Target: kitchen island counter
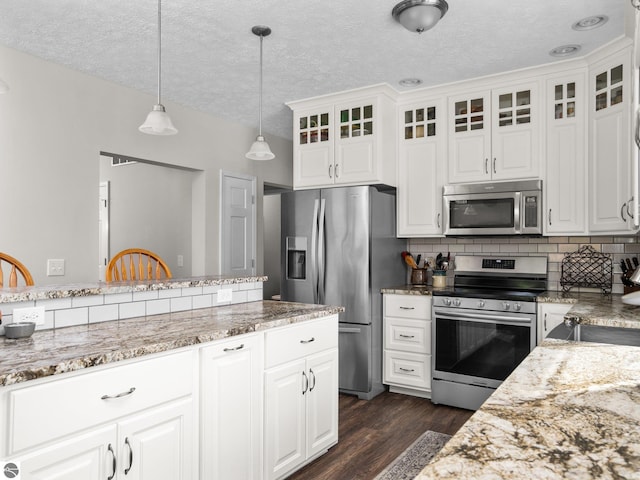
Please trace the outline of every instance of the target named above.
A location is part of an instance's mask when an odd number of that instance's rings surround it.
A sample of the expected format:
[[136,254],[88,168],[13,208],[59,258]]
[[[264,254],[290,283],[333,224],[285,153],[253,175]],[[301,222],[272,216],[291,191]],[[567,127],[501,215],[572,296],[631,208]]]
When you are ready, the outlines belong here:
[[275,301],[258,301],[246,303],[190,310],[186,311],[47,330],[37,331],[29,338],[13,340],[0,337],[0,386],[4,386],[90,367],[212,341],[234,336],[324,317],[344,311],[343,307],[317,305]]
[[430,464],[415,478],[419,480],[436,479],[507,479],[520,478],[553,479],[578,478],[583,479],[640,478],[640,347],[634,347],[553,340],[545,340],[521,364],[445,446]]

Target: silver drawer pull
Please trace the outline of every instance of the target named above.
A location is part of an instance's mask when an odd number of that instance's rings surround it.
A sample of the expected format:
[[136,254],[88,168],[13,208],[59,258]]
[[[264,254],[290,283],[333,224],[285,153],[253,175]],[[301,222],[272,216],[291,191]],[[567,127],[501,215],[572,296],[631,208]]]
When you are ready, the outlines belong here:
[[400,334],[399,336],[402,338],[415,338],[415,336],[414,335],[410,335]]
[[412,369],[408,369],[401,367],[398,369],[404,372],[413,372],[416,370]]
[[414,307],[407,307],[401,306],[398,308],[405,310],[413,310],[416,308]]
[[112,456],[112,474],[106,478],[108,479],[106,480],[112,480],[115,476],[117,469],[117,462],[114,450],[113,449],[111,444],[108,444],[108,452],[110,452]]
[[114,395],[104,395],[100,398],[103,400],[114,399],[119,398],[130,395],[137,389],[135,387],[131,387],[128,391],[119,393],[120,394]]
[[125,441],[125,445],[128,447],[129,451],[129,466],[124,470],[124,474],[127,475],[130,471],[133,465],[133,450],[131,445],[128,439],[126,436]]
[[239,346],[232,348],[224,348],[223,350],[224,352],[228,352],[240,350],[244,348],[244,344],[240,344]]
[[303,344],[307,344],[315,341],[315,339],[313,336],[311,339],[307,340],[300,340],[300,343]]

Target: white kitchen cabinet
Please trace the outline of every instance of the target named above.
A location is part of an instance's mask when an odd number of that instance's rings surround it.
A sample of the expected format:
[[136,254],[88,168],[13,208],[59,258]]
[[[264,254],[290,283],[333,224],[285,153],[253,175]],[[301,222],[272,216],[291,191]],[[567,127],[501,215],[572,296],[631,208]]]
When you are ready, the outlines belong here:
[[405,295],[383,294],[383,326],[384,330],[383,341],[383,383],[388,385],[391,392],[407,394],[426,398],[430,398],[431,386],[431,313],[432,297],[422,295]]
[[585,89],[586,79],[586,69],[580,69],[546,78],[546,172],[543,184],[544,198],[544,211],[543,234],[548,235],[585,235],[587,231],[586,213],[587,215],[586,174],[588,165],[586,151],[586,132],[588,109]]
[[428,99],[399,106],[399,147],[397,203],[397,237],[417,237],[442,236],[442,191],[445,180],[446,138],[446,112],[444,99]]
[[[3,453],[7,459],[19,461],[25,470],[23,478],[54,479],[60,478],[105,479],[174,479],[185,480],[196,478],[197,468],[195,464],[192,391],[193,387],[191,372],[194,363],[192,352],[182,352],[130,363],[101,370],[85,372],[61,379],[54,378],[37,384],[7,391],[2,403],[7,406],[9,421],[5,433]],[[55,399],[55,410],[52,415],[49,399]]]
[[449,124],[448,133],[449,183],[535,178],[539,176],[539,141],[538,84],[534,81],[471,93],[449,96]]
[[287,103],[294,112],[293,180],[294,189],[326,187],[341,185],[361,185],[381,183],[396,186],[395,140],[395,95],[390,87],[381,85],[335,95]]
[[564,321],[564,317],[574,304],[560,303],[538,303],[537,310],[538,333],[537,331],[538,344],[544,340],[551,330]]
[[261,478],[262,464],[262,397],[263,341],[262,334],[246,334],[228,340],[216,342],[201,349],[201,403],[200,407],[201,465],[201,477],[212,480],[237,479],[253,480]]
[[590,110],[589,141],[589,173],[590,199],[589,229],[591,233],[603,234],[628,233],[638,230],[638,206],[636,150],[632,149],[631,92],[631,49],[627,47],[606,57],[589,68],[590,79],[589,94]]
[[265,351],[266,367],[264,379],[265,398],[264,417],[265,470],[264,477],[268,479],[283,478],[324,452],[338,441],[338,316],[333,317],[265,333]]

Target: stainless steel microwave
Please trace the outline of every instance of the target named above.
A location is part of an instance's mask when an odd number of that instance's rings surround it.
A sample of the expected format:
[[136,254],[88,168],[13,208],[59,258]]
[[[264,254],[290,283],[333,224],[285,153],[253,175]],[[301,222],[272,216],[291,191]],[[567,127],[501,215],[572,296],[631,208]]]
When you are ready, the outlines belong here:
[[444,213],[444,235],[542,235],[542,180],[525,180],[525,181],[503,182],[476,184],[462,184],[445,186],[443,191]]

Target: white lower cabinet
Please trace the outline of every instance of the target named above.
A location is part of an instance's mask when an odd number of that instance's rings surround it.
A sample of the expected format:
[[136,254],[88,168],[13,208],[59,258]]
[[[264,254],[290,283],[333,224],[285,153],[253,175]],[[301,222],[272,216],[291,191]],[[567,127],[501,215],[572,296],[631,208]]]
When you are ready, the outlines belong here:
[[558,303],[539,303],[537,312],[538,332],[537,331],[538,344],[542,342],[550,332],[552,330],[558,325],[564,321],[564,317],[574,304]]
[[262,461],[262,383],[263,361],[263,334],[249,334],[235,337],[231,340],[216,342],[201,349],[201,400],[200,417],[201,439],[201,478],[209,480],[241,479],[246,480],[253,480],[261,478]]
[[266,369],[264,377],[265,401],[264,407],[265,423],[265,479],[283,478],[310,461],[336,443],[338,439],[338,316],[332,317],[266,333],[265,344]]
[[101,480],[134,479],[187,480],[197,478],[193,441],[193,426],[192,375],[193,357],[191,352],[182,352],[98,371],[50,381],[9,391],[4,396],[2,404],[8,406],[9,416],[3,452],[8,460],[20,462],[22,480],[51,480],[56,479]]
[[429,398],[431,390],[431,310],[432,300],[430,296],[418,295],[401,295],[383,294],[384,328],[383,383],[389,385],[391,392],[400,393]]

